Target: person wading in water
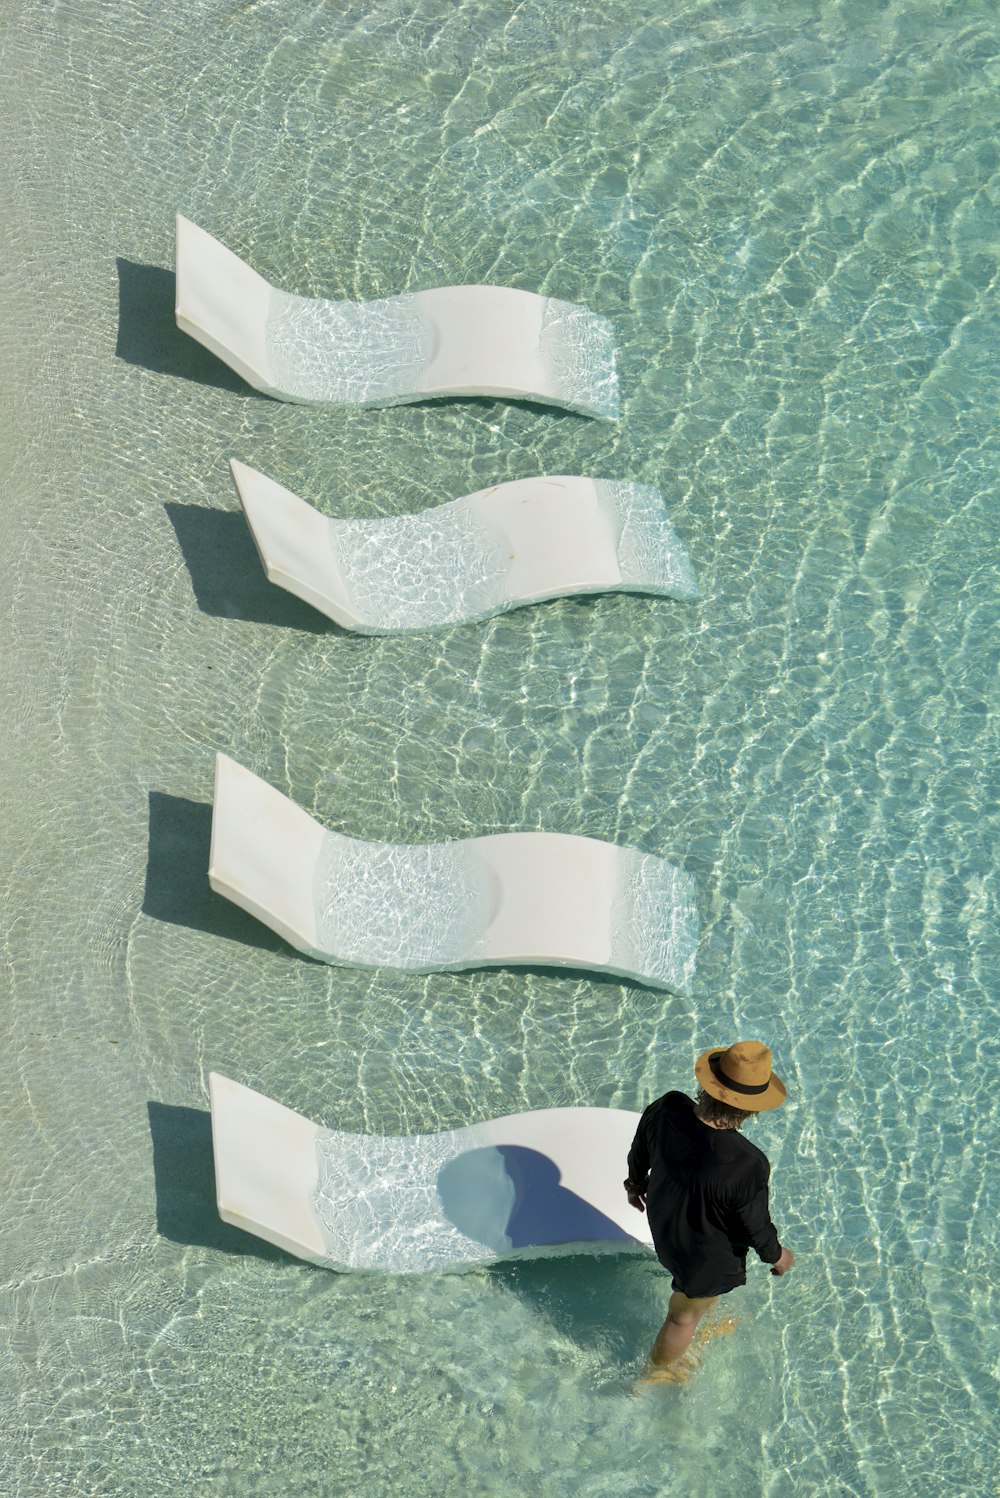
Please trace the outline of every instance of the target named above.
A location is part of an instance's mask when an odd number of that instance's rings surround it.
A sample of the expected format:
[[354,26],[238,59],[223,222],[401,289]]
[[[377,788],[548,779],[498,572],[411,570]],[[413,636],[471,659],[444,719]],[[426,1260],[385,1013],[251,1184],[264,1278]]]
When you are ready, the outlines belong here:
[[768,1189],[770,1165],[762,1151],[738,1134],[742,1125],[757,1114],[779,1107],[787,1091],[771,1068],[771,1050],[759,1042],[745,1041],[703,1053],[694,1066],[699,1088],[695,1101],[674,1090],[654,1101],[642,1115],[628,1159],[628,1177],[624,1183],[630,1205],[647,1214],[656,1254],[673,1279],[667,1316],[650,1353],[654,1371],[669,1369],[686,1353],[699,1322],[720,1297],[746,1282],[746,1254],[751,1247],[777,1277],[791,1269],[795,1255],[781,1244],[770,1216]]

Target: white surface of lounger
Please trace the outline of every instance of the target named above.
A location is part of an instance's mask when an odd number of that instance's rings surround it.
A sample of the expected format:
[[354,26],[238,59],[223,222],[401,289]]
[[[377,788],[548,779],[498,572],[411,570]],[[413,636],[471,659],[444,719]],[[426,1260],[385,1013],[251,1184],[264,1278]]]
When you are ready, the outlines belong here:
[[660,492],[650,485],[567,476],[544,476],[504,483],[414,515],[369,520],[328,518],[265,475],[233,460],[231,467],[237,491],[268,578],[320,610],[344,628],[366,633],[409,632],[483,618],[525,604],[562,595],[614,591],[646,592],[681,598],[698,596],[688,556],[668,519]]
[[176,315],[178,326],[213,352],[254,387],[282,400],[385,406],[442,397],[483,396],[524,399],[556,405],[611,421],[619,414],[612,330],[607,320],[578,305],[516,289],[486,286],[444,287],[360,303],[300,297],[277,290],[205,230],[176,215]]
[[209,878],[213,889],[254,915],[302,952],[333,964],[423,972],[499,965],[554,965],[605,972],[685,994],[693,978],[698,926],[693,879],[659,857],[586,837],[538,832],[499,834],[446,843],[411,845],[366,842],[326,830],[300,807],[236,762],[221,754],[217,755]]
[[606,1108],[563,1108],[522,1113],[443,1133],[396,1138],[356,1135],[325,1129],[271,1099],[213,1072],[209,1077],[218,1211],[222,1219],[299,1257],[331,1268],[416,1272],[457,1269],[511,1257],[550,1256],[559,1253],[649,1251],[648,1219],[629,1206],[621,1183],[639,1114]]

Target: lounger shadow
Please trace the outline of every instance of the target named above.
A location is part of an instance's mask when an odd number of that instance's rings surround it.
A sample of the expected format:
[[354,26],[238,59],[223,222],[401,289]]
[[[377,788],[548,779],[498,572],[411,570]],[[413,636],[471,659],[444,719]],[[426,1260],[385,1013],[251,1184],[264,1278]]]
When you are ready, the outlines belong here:
[[153,1151],[157,1230],[161,1236],[175,1243],[276,1260],[282,1256],[280,1249],[259,1239],[251,1239],[219,1218],[215,1201],[211,1114],[202,1110],[150,1101],[147,1108]]
[[522,1113],[439,1134],[396,1138],[356,1135],[325,1129],[271,1099],[213,1072],[210,1081],[217,1201],[221,1219],[309,1261],[340,1270],[362,1269],[412,1273],[461,1269],[518,1256],[535,1257],[576,1252],[649,1252],[647,1219],[631,1209],[621,1188],[622,1163],[634,1136],[639,1114],[613,1109],[571,1108]]
[[155,373],[213,386],[257,399],[261,396],[204,348],[181,334],[177,327],[175,314],[176,278],[173,271],[119,257],[116,262],[119,282],[119,310],[116,356],[129,364]]
[[263,474],[233,460],[231,467],[238,495],[268,579],[312,605],[345,629],[371,634],[418,631],[481,619],[524,605],[558,597],[614,591],[641,592],[684,599],[698,596],[689,559],[666,514],[661,494],[650,485],[572,476],[544,476],[504,483],[416,514],[374,520],[329,518]]
[[179,214],[176,220],[176,317],[178,326],[215,354],[256,389],[280,399],[379,407],[438,398],[479,396],[540,402],[611,421],[619,414],[612,329],[605,319],[575,304],[511,288],[487,286],[445,287],[360,303],[293,296],[272,286],[212,236]]
[[585,837],[539,832],[508,833],[438,844],[402,845],[365,842],[327,830],[302,809],[240,765],[220,753],[217,757],[209,877],[213,889],[263,922],[301,952],[337,965],[427,972],[508,965],[593,970],[688,994],[694,971],[698,925],[694,884],[690,876],[655,855]]
[[239,908],[222,904],[214,895],[207,879],[198,872],[204,868],[210,852],[212,815],[211,806],[157,791],[149,792],[149,828],[146,877],[142,912],[153,919],[217,935],[243,944],[287,953],[287,945]]
[[197,606],[205,615],[246,620],[316,634],[340,634],[339,627],[300,599],[275,589],[262,573],[252,539],[241,514],[200,506],[167,502],[163,505],[172,525],[189,573]]

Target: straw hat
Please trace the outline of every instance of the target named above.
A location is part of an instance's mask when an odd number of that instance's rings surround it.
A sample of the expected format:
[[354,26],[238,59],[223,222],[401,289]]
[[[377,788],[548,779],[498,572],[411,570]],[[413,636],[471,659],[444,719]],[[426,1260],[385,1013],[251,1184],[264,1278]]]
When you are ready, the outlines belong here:
[[696,1079],[706,1093],[732,1107],[748,1112],[766,1111],[779,1107],[786,1097],[786,1087],[771,1070],[772,1054],[767,1046],[755,1041],[735,1042],[729,1049],[713,1048],[701,1055],[695,1064]]

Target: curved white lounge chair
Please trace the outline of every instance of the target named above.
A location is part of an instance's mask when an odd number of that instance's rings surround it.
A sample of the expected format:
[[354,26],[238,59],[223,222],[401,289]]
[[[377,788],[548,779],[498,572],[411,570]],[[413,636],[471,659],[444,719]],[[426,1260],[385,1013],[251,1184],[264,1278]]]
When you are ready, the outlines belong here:
[[299,297],[277,290],[207,232],[178,214],[176,220],[176,315],[178,326],[213,352],[255,388],[281,399],[300,402],[331,402],[381,407],[442,397],[487,396],[536,400],[609,421],[618,415],[618,400],[612,329],[607,320],[575,304],[511,288],[484,286],[445,287],[360,303]]
[[610,591],[644,592],[683,598],[698,596],[688,556],[668,520],[659,490],[642,484],[562,476],[536,477],[495,486],[415,515],[373,520],[328,518],[275,481],[234,460],[230,465],[238,494],[268,578],[321,611],[344,628],[365,633],[410,632],[482,618],[549,597]]
[[349,1134],[325,1129],[280,1104],[214,1072],[209,1077],[218,1211],[222,1219],[299,1257],[330,1268],[417,1272],[466,1268],[504,1258],[549,1256],[570,1252],[644,1252],[651,1247],[647,1219],[629,1206],[621,1185],[623,1166],[640,1115],[606,1108],[563,1108],[522,1113],[439,1134],[393,1138]]
[[486,966],[540,964],[599,970],[686,994],[693,976],[698,924],[692,879],[659,857],[581,836],[532,832],[500,834],[447,843],[406,845],[365,842],[328,831],[289,799],[228,757],[217,755],[209,878],[212,888],[255,916],[299,950],[332,964],[423,972]]

